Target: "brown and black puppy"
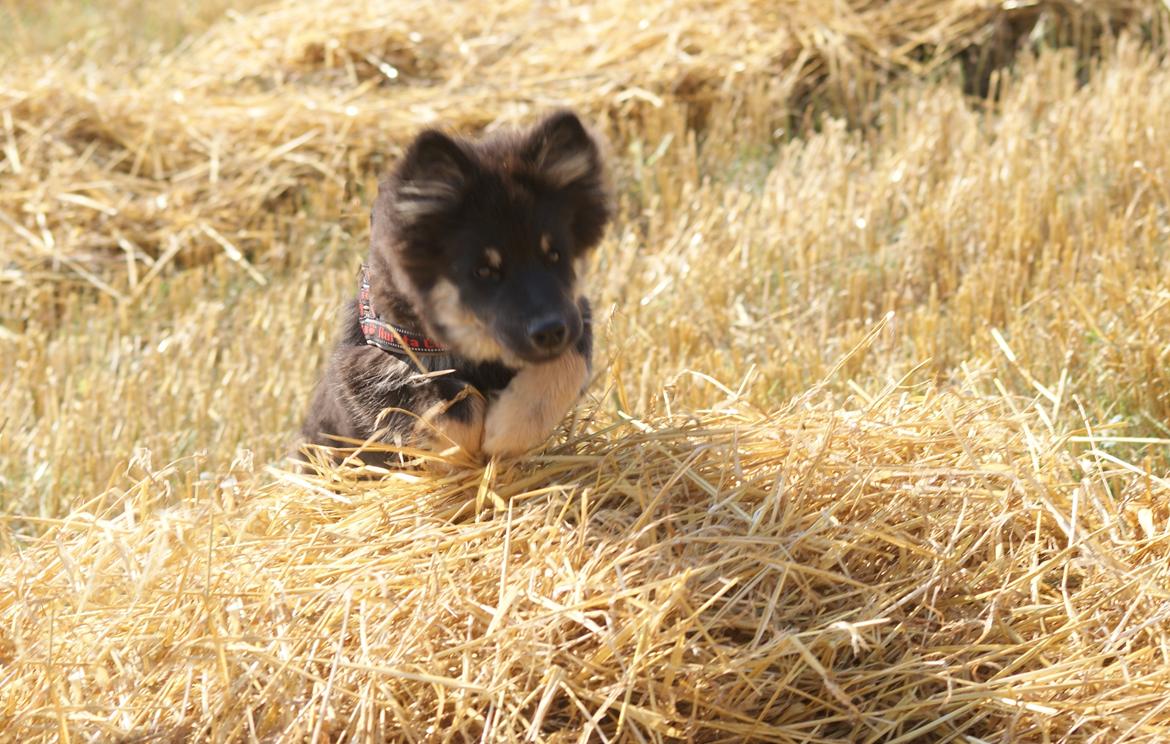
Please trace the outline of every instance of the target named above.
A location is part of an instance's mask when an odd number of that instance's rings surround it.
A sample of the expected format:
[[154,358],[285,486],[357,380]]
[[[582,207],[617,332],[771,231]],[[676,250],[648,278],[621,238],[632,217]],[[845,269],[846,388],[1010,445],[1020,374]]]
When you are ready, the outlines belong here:
[[420,134],[381,186],[372,212],[370,256],[358,284],[356,299],[347,306],[341,336],[315,393],[302,433],[305,444],[337,444],[330,435],[444,449],[456,444],[471,454],[507,455],[525,452],[546,440],[583,391],[591,364],[592,340],[589,304],[578,289],[586,254],[598,244],[612,213],[610,188],[600,145],[574,113],[562,110],[526,131],[495,134],[478,141],[459,139],[432,129]]

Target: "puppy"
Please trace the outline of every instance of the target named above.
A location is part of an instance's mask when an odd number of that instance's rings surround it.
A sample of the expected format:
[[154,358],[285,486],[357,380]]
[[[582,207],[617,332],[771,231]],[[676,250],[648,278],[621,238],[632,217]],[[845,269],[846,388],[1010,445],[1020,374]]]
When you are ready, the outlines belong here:
[[[312,400],[302,431],[303,444],[337,445],[332,435],[444,450],[455,444],[470,454],[517,455],[544,443],[583,391],[591,366],[592,336],[589,304],[579,287],[586,256],[599,242],[612,215],[611,191],[600,144],[573,112],[560,110],[526,131],[495,134],[474,142],[429,129],[416,138],[391,174],[382,180],[372,212],[369,257],[360,274],[355,299],[346,306],[341,334]],[[382,459],[363,452],[362,460],[379,463]]]

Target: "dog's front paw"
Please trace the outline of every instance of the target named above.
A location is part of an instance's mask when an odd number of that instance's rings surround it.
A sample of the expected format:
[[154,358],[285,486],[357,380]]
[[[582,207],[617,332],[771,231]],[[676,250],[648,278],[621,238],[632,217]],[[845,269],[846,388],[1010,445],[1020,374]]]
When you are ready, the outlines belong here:
[[484,426],[483,452],[489,456],[496,455],[504,456],[521,454],[540,445],[551,435],[566,413],[580,396],[588,377],[588,365],[584,357],[576,351],[570,351],[551,361],[522,368],[489,407]]
[[468,386],[455,398],[434,404],[430,409],[422,414],[416,429],[422,437],[434,449],[442,451],[456,445],[469,455],[475,456],[480,452],[485,426],[485,401],[481,394]]

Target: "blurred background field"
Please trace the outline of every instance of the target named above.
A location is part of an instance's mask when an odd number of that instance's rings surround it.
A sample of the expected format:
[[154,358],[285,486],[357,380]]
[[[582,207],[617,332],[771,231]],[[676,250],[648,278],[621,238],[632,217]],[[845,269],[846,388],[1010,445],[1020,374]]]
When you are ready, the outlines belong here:
[[[0,724],[46,738],[156,735],[166,738],[574,738],[818,741],[1158,741],[1170,736],[1170,484],[1170,8],[1163,2],[724,2],[468,3],[341,0],[265,4],[202,0],[177,11],[160,3],[0,0],[0,537],[8,564],[0,573]],[[550,455],[445,477],[426,475],[362,487],[344,472],[295,482],[271,469],[295,431],[361,257],[373,181],[421,126],[439,124],[470,134],[574,105],[610,138],[621,214],[592,264],[591,291],[602,324],[597,380]],[[428,555],[403,549],[404,534],[435,547]]]

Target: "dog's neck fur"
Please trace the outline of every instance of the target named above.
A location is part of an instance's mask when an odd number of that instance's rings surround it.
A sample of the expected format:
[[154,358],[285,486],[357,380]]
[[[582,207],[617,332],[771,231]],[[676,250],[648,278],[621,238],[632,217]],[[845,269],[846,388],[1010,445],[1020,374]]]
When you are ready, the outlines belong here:
[[370,297],[380,319],[393,324],[422,334],[431,335],[432,331],[422,323],[415,304],[409,296],[399,288],[393,278],[395,269],[389,260],[384,257],[380,251],[371,251],[367,263],[369,269]]

